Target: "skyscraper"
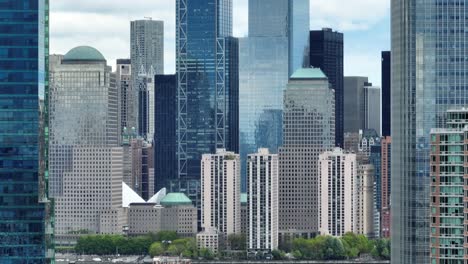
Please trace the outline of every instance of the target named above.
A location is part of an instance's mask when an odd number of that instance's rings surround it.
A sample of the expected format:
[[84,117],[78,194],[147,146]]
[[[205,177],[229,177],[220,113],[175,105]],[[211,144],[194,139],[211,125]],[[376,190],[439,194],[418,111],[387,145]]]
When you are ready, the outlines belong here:
[[[149,118],[151,103],[147,101],[149,96],[153,96],[153,91],[148,91],[148,84],[153,82],[154,74],[164,74],[164,22],[149,19],[137,20],[131,22],[130,42],[131,46],[131,67],[133,72],[132,77],[132,81],[138,104],[138,125],[137,130],[140,136],[148,140],[153,140],[147,138],[151,124]],[[151,81],[146,82],[148,77]]]
[[206,230],[213,228],[219,231],[224,238],[231,234],[240,234],[241,228],[241,203],[240,180],[240,164],[239,155],[232,152],[228,152],[224,149],[218,149],[215,154],[203,154],[201,164],[202,177],[201,182],[201,193],[203,201],[201,207],[202,228]]
[[339,148],[336,148],[332,151],[327,151],[319,155],[318,168],[319,175],[317,184],[319,207],[319,224],[320,234],[324,235],[341,236],[348,232],[354,232],[357,230],[358,218],[356,214],[357,210],[357,179],[358,181],[356,154],[348,153]]
[[345,133],[356,133],[362,130],[374,129],[380,136],[381,132],[381,91],[380,87],[376,87],[367,81],[368,77],[351,77],[344,77],[344,129]]
[[120,113],[119,117],[120,127],[121,134],[126,127],[128,132],[133,128],[137,128],[138,113],[137,104],[138,102],[136,96],[137,94],[134,88],[132,80],[132,72],[131,63],[130,59],[117,59],[116,66],[116,81],[119,92],[120,103],[120,107],[119,109]]
[[169,190],[174,189],[177,184],[177,157],[176,153],[177,149],[176,132],[177,104],[177,96],[176,75],[155,75],[155,119],[154,152],[155,167],[155,187],[154,189],[156,192],[163,188],[167,188]]
[[290,238],[288,237],[299,235],[311,237],[319,233],[319,205],[320,201],[318,195],[318,164],[319,154],[333,149],[335,141],[334,126],[334,90],[329,89],[328,79],[320,69],[309,68],[297,70],[291,77],[284,95],[283,144],[279,152],[280,167],[279,186],[279,231],[282,242]]
[[465,87],[468,80],[468,63],[461,54],[465,54],[466,40],[465,25],[468,21],[468,6],[465,1],[437,1],[395,0],[392,3],[392,92],[392,192],[391,196],[392,206],[392,263],[430,263],[429,242],[430,233],[430,165],[429,157],[430,145],[430,129],[445,126],[445,113],[448,108],[460,107],[468,104],[468,92]]
[[122,208],[123,150],[119,145],[120,129],[118,118],[118,89],[115,82],[115,77],[102,54],[94,48],[86,46],[82,46],[71,49],[65,56],[55,56],[50,65],[50,150],[49,155],[50,163],[50,187],[55,199],[56,226],[56,237],[59,244],[66,245],[73,244],[83,233],[121,233],[124,219]]
[[381,91],[380,87],[370,86],[364,86],[364,99],[363,101],[365,118],[364,116],[364,129],[368,130],[371,129],[377,131],[378,135],[381,136]]
[[384,137],[391,136],[391,51],[383,51],[381,57],[382,60],[381,65],[381,70],[382,82],[381,86],[382,92],[382,115],[381,119],[382,125],[382,136]]
[[381,157],[381,214],[381,236],[389,239],[391,232],[391,205],[390,201],[391,193],[391,147],[391,137],[384,137],[381,142],[381,148],[382,152]]
[[343,92],[344,82],[344,60],[343,33],[335,32],[328,28],[325,28],[321,30],[310,31],[310,53],[309,58],[310,66],[321,69],[328,78],[331,86],[335,91],[335,139],[335,145],[338,146],[343,147],[344,141],[343,136],[344,116],[344,96]]
[[435,129],[431,130],[430,172],[431,178],[431,198],[430,203],[431,207],[430,218],[431,223],[430,242],[430,255],[431,263],[464,263],[468,257],[465,246],[465,242],[468,237],[466,232],[468,216],[466,214],[466,202],[468,195],[466,195],[466,173],[467,167],[465,162],[468,155],[466,154],[468,130],[468,109],[464,108],[460,108],[447,111],[447,122],[445,128]]
[[200,207],[200,161],[203,153],[213,153],[219,148],[225,148],[229,151],[238,152],[238,123],[236,119],[238,115],[238,64],[238,40],[232,37],[232,0],[177,0],[176,5],[176,60],[177,82],[177,138],[178,178],[174,185],[175,191],[183,192]]
[[365,164],[358,164],[357,173],[354,185],[355,186],[355,190],[353,199],[352,199],[355,204],[354,213],[354,221],[355,227],[354,232],[358,234],[362,234],[372,238],[375,236],[375,230],[374,226],[375,220],[374,215],[375,211],[374,194],[374,169],[373,165]]
[[0,142],[1,146],[0,197],[0,263],[49,263],[53,255],[53,236],[51,209],[52,204],[48,198],[47,181],[48,116],[48,65],[49,1],[45,0],[23,1],[7,0],[0,3],[0,16],[3,22],[0,34],[0,39],[3,44],[0,48],[1,58],[0,70],[1,82],[0,94],[2,98],[0,102]]
[[[245,164],[248,154],[254,153],[260,148],[268,148],[271,153],[278,153],[278,147],[282,145],[282,127],[283,93],[290,75],[297,69],[302,67],[308,52],[309,12],[309,0],[249,0],[249,37],[240,39],[239,70],[240,100],[239,104],[240,120],[240,152],[242,164]],[[246,192],[246,173],[244,165],[242,172],[243,181],[242,190]]]
[[259,149],[258,153],[249,155],[247,162],[248,179],[247,186],[248,191],[247,195],[248,211],[247,219],[248,223],[247,242],[247,250],[253,252],[260,252],[269,251],[277,249],[278,245],[278,178],[279,170],[278,155],[269,153],[268,149]]

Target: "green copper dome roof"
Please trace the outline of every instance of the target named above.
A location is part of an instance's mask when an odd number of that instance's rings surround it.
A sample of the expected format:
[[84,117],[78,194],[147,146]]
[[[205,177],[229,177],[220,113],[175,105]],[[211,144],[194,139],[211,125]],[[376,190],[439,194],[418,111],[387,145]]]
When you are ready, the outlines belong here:
[[63,60],[66,61],[106,61],[106,60],[102,54],[96,49],[92,47],[86,46],[79,46],[72,49],[64,56]]
[[187,205],[191,205],[192,203],[192,201],[183,193],[169,193],[161,200],[160,204],[163,206],[174,206]]
[[291,79],[326,79],[327,77],[320,68],[303,68],[296,70],[292,76],[291,75]]

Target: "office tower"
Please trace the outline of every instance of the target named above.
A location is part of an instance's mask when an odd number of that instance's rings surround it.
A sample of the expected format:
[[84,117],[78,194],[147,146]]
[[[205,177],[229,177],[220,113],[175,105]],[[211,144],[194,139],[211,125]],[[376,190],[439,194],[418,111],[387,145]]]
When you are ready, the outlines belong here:
[[[381,214],[382,210],[382,184],[383,186],[382,179],[382,143],[380,140],[378,144],[373,145],[370,147],[369,164],[373,166],[373,176],[374,190],[373,194],[374,208],[374,222],[373,224],[374,228],[373,237],[380,237],[381,235],[382,218]],[[382,140],[386,140],[383,137]]]
[[155,191],[165,188],[172,190],[176,186],[177,174],[177,144],[176,137],[177,101],[176,92],[177,94],[176,79],[176,75],[156,75],[155,78],[155,133],[154,137],[155,181]]
[[151,134],[150,127],[153,123],[149,120],[149,116],[152,112],[150,108],[155,106],[153,102],[148,101],[148,97],[153,96],[153,91],[149,91],[147,84],[153,83],[154,74],[164,74],[164,21],[155,21],[151,19],[131,21],[130,43],[131,47],[131,56],[132,82],[134,89],[137,94],[135,95],[138,103],[138,119],[137,130],[140,136],[148,140],[152,140],[152,134],[150,139],[146,137]]
[[[255,152],[260,148],[268,148],[271,153],[278,153],[278,149],[282,144],[282,126],[283,92],[287,84],[289,76],[297,69],[302,67],[301,57],[307,57],[309,24],[309,0],[249,0],[249,36],[239,40],[239,74],[240,96],[239,106],[240,118],[240,152],[242,164],[246,164],[247,155]],[[246,170],[244,165],[242,169],[242,191],[246,192]]]
[[49,164],[50,168],[51,192],[55,196],[56,230],[56,237],[59,244],[65,245],[75,242],[82,233],[121,233],[124,219],[122,209],[123,149],[119,147],[118,96],[118,89],[115,82],[115,78],[101,53],[92,47],[80,46],[71,50],[63,57],[54,58],[50,66],[50,141]]
[[468,131],[468,109],[464,108],[459,108],[452,110],[448,110],[445,128],[432,129],[430,139],[431,143],[430,152],[431,200],[430,204],[431,206],[430,219],[431,223],[430,240],[430,253],[431,263],[465,263],[468,256],[465,246],[465,242],[468,237],[466,231],[468,218],[465,204],[467,199],[466,190],[466,182],[467,178],[466,174],[467,166],[465,162],[468,155],[466,154]]
[[137,89],[138,107],[138,134],[147,141],[152,142],[154,138],[154,118],[155,112],[154,89],[154,82],[155,72],[152,66],[149,71],[145,71],[142,67],[137,74],[136,78],[138,87]]
[[354,153],[358,153],[359,149],[360,141],[360,134],[358,133],[351,133],[347,132],[349,133],[344,133],[344,150],[348,152]]
[[374,87],[376,86],[365,86],[363,92],[364,90],[364,98],[363,102],[364,110],[364,129],[368,130],[371,129],[377,131],[378,135],[381,135],[381,91],[380,87]]
[[50,263],[53,256],[53,215],[52,204],[48,198],[47,182],[48,112],[48,63],[49,1],[45,0],[33,1],[19,1],[7,0],[0,4],[1,17],[3,22],[0,37],[3,44],[0,48],[2,60],[0,67],[0,74],[2,78],[0,93],[2,97],[0,104],[0,119],[1,123],[0,140],[2,147],[0,158],[2,163],[0,175],[0,242],[0,263],[17,263],[21,262],[36,263]]
[[321,30],[310,31],[310,54],[309,56],[310,66],[321,69],[328,78],[331,86],[335,91],[335,145],[342,147],[344,146],[344,134],[343,130],[344,120],[344,96],[343,91],[344,83],[344,60],[343,33],[335,32],[329,28],[325,28]]
[[258,153],[249,155],[247,161],[248,182],[247,183],[248,220],[247,247],[248,251],[255,252],[263,252],[277,249],[278,245],[278,176],[279,170],[278,155],[269,153],[268,149],[259,149]]
[[285,240],[292,236],[299,235],[311,237],[319,232],[318,222],[319,218],[318,177],[318,162],[319,154],[333,149],[335,136],[334,132],[334,90],[329,89],[328,79],[319,68],[298,69],[291,77],[284,95],[283,144],[279,152],[280,167],[279,190],[279,229],[281,240]]
[[355,196],[353,200],[355,203],[355,219],[354,217],[355,225],[355,233],[365,235],[371,238],[375,237],[375,230],[374,225],[375,221],[374,216],[375,209],[374,196],[374,166],[367,164],[362,165],[358,164],[357,172],[357,176],[355,182]]
[[381,142],[381,148],[382,152],[381,157],[381,236],[385,238],[389,238],[391,233],[391,203],[390,205],[391,190],[391,137],[384,137]]
[[320,234],[324,235],[341,236],[348,232],[352,232],[356,230],[355,226],[357,221],[356,212],[356,202],[357,174],[357,167],[356,154],[346,153],[341,148],[336,148],[332,151],[327,151],[319,155],[318,164],[318,168],[319,176],[317,182],[319,209],[319,224]]
[[429,263],[430,207],[429,139],[430,129],[444,126],[445,110],[468,105],[468,95],[465,86],[467,82],[468,61],[461,58],[459,54],[465,54],[465,25],[468,21],[468,17],[464,15],[468,10],[468,6],[465,1],[436,3],[412,0],[408,1],[396,0],[392,3],[392,93],[392,232],[392,263]]
[[380,119],[381,112],[380,101],[380,88],[371,85],[373,83],[369,83],[367,77],[344,77],[344,133],[356,133],[360,130],[375,129],[379,135],[381,130]]
[[202,177],[201,182],[201,194],[202,198],[201,211],[202,228],[206,229],[215,228],[222,235],[224,239],[231,234],[240,234],[241,228],[241,205],[240,201],[241,197],[240,186],[240,164],[239,155],[232,152],[228,152],[224,149],[217,149],[216,154],[203,154],[201,164]]
[[200,162],[202,154],[215,152],[219,147],[238,153],[238,99],[239,95],[238,86],[238,40],[232,37],[232,0],[176,0],[176,60],[177,82],[177,137],[178,177],[174,184],[174,191],[184,192],[200,209]]
[[120,130],[122,134],[125,128],[130,132],[133,128],[137,128],[138,114],[136,92],[133,85],[132,80],[132,76],[131,59],[117,59],[116,64],[116,80],[117,86],[119,90],[120,106],[119,110],[120,112],[119,118],[120,122]]
[[382,62],[381,63],[381,67],[382,85],[381,83],[382,93],[382,114],[381,118],[382,126],[382,137],[386,137],[391,135],[391,51],[382,51],[381,58]]

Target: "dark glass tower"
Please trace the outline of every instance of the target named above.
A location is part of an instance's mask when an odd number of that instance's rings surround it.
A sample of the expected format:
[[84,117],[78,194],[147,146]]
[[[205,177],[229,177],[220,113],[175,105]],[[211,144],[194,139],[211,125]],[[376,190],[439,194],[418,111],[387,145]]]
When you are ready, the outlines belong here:
[[391,51],[383,51],[381,55],[381,67],[382,85],[381,83],[382,89],[382,115],[381,119],[382,125],[382,137],[391,136]]
[[176,81],[176,75],[155,75],[155,128],[154,145],[155,190],[156,193],[163,188],[167,188],[169,190],[174,189],[177,185],[177,158],[176,151],[177,147],[176,136],[177,101],[176,94],[177,90]]
[[50,213],[51,203],[47,197],[47,147],[48,115],[47,111],[48,73],[48,0],[5,0],[0,2],[0,78],[0,263],[14,264],[19,263],[49,263],[54,251],[48,250],[52,244],[52,227]]
[[215,153],[216,148],[225,148],[229,151],[238,152],[238,124],[235,120],[238,109],[238,83],[236,79],[238,75],[237,58],[237,39],[231,37],[232,33],[232,0],[176,0],[176,26],[177,30],[176,39],[177,103],[177,151],[178,161],[177,182],[174,190],[186,193],[190,199],[200,206],[200,188],[201,156],[206,153]]
[[344,89],[344,68],[343,45],[343,33],[335,32],[328,28],[320,30],[310,31],[310,66],[321,69],[328,78],[333,89],[335,89],[335,142],[336,146],[343,147],[344,127]]

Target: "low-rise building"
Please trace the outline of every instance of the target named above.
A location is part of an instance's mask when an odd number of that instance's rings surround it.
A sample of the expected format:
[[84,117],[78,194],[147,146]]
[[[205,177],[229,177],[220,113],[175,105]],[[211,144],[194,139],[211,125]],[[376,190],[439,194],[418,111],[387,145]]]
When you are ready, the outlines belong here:
[[211,228],[207,228],[203,231],[197,234],[197,244],[199,249],[201,249],[206,248],[211,250],[215,253],[217,253],[220,246],[220,239],[221,237],[219,231],[215,228],[209,227]]
[[129,204],[128,211],[128,235],[143,235],[151,232],[155,233],[161,231],[175,231],[180,237],[193,237],[197,231],[197,209],[193,205],[190,199],[185,194],[179,193],[169,193],[158,202],[139,202]]

